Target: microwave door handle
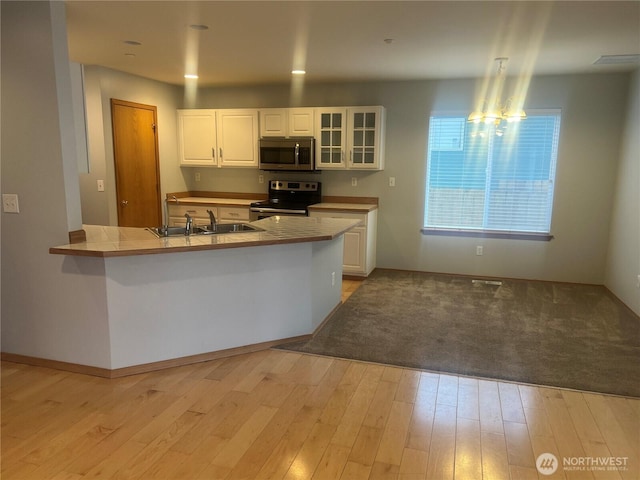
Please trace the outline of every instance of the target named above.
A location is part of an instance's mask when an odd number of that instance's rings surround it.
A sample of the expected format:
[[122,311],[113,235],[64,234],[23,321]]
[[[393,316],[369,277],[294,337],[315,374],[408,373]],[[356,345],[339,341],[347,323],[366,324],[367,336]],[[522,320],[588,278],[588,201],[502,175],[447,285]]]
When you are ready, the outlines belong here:
[[294,152],[295,160],[295,164],[298,165],[299,163],[299,143],[296,143],[295,146],[295,154]]

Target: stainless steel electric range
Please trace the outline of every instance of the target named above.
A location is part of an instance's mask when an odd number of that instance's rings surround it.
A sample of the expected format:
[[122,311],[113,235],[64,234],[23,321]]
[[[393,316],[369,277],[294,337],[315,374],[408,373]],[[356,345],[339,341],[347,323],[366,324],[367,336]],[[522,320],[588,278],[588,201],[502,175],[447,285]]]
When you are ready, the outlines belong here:
[[321,202],[321,183],[310,181],[297,181],[271,180],[269,183],[268,200],[251,203],[250,208],[250,218],[252,221],[277,215],[281,216],[286,215],[304,216],[308,215],[308,206]]

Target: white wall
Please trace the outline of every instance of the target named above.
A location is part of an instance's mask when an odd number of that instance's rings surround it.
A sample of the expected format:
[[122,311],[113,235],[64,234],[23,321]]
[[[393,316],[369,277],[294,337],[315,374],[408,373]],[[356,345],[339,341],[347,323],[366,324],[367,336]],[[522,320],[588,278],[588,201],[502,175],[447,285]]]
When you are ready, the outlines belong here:
[[640,130],[640,69],[632,77],[629,106],[622,144],[622,150],[616,179],[614,203],[612,214],[605,285],[640,316],[640,257],[640,138],[638,134]]
[[73,126],[71,109],[60,109],[58,93],[70,89],[70,79],[59,75],[56,82],[56,67],[63,68],[66,61],[66,38],[60,39],[60,29],[65,33],[64,12],[52,16],[52,9],[64,9],[64,3],[1,1],[1,146],[2,192],[19,194],[20,214],[2,213],[1,244],[2,263],[1,300],[2,336],[1,347],[4,352],[97,366],[109,363],[108,334],[106,323],[106,292],[99,265],[89,261],[80,265],[72,259],[48,254],[50,246],[68,243],[68,228],[81,225],[77,184],[65,190],[65,174],[74,171],[77,179],[77,165],[74,149],[63,149],[60,125]]
[[[111,98],[149,105],[157,106],[159,158],[162,197],[166,192],[185,191],[186,185],[177,161],[176,120],[176,109],[181,107],[183,93],[181,88],[102,67],[94,66],[85,66],[85,82],[87,94],[87,101],[90,159],[90,173],[80,175],[82,203],[82,217],[84,224],[117,225],[116,193],[111,112]],[[97,179],[105,179],[105,192],[97,192]]]

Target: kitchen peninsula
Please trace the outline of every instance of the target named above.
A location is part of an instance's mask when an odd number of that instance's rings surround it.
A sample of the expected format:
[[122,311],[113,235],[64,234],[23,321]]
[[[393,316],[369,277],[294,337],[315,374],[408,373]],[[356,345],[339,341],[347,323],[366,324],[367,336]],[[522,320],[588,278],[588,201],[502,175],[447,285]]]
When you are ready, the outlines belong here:
[[251,223],[263,230],[257,231],[212,235],[199,235],[158,238],[146,229],[113,227],[85,226],[88,241],[51,248],[49,253],[65,255],[63,273],[85,275],[93,281],[101,281],[106,292],[106,303],[97,311],[108,327],[109,364],[87,365],[87,373],[115,377],[171,366],[207,360],[244,351],[258,350],[283,341],[303,338],[313,333],[340,304],[343,244],[343,234],[359,224],[359,220],[303,217],[272,217]]

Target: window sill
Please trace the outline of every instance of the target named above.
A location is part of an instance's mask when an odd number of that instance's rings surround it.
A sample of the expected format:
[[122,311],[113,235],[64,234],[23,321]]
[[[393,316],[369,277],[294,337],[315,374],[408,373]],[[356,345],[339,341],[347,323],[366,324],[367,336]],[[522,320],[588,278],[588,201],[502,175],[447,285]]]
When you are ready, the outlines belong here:
[[451,229],[429,228],[421,228],[422,235],[449,236],[485,238],[492,238],[518,240],[549,241],[555,237],[550,234],[541,233],[523,232],[498,231],[488,230],[465,230]]

